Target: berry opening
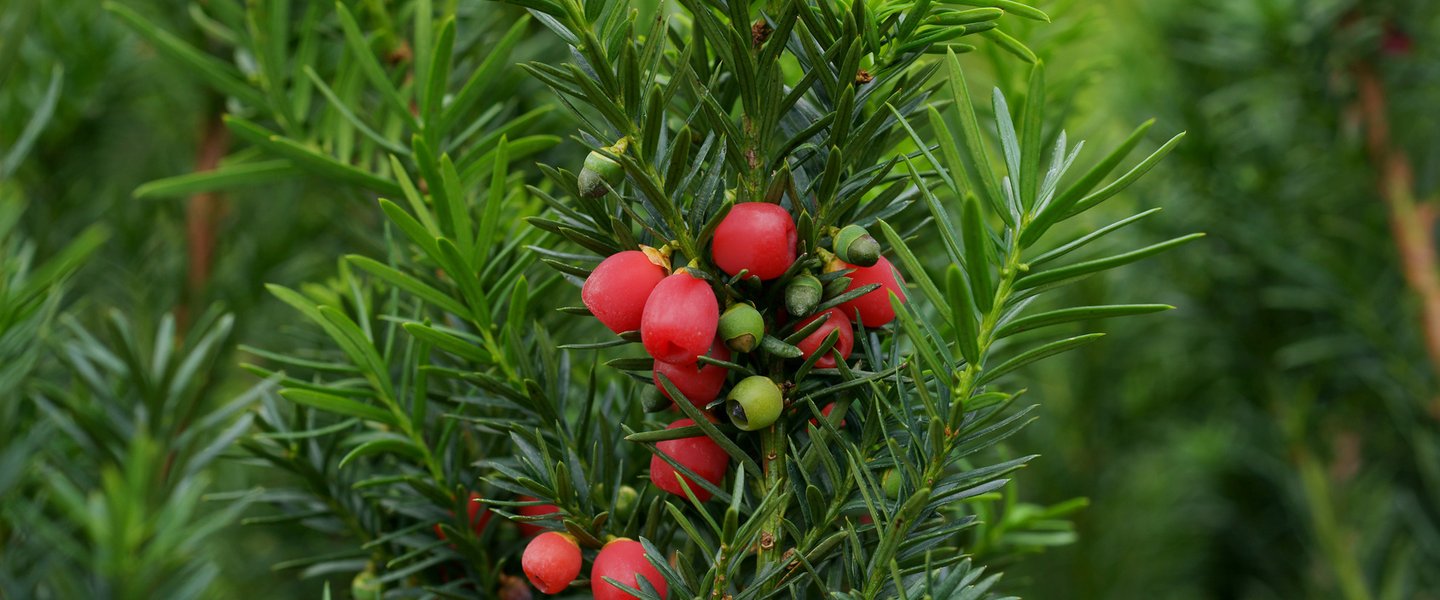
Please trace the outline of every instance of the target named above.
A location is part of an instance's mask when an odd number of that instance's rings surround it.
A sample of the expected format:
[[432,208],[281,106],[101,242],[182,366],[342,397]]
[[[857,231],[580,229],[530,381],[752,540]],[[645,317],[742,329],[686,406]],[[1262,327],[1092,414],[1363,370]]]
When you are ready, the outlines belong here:
[[743,427],[748,425],[748,419],[744,407],[737,401],[732,399],[726,401],[726,409],[732,420],[739,426]]

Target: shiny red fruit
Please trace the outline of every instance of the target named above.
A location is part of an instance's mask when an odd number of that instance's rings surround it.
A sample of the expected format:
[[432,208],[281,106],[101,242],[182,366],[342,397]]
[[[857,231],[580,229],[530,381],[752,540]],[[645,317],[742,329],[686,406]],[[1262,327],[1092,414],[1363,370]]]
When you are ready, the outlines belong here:
[[[663,373],[679,391],[696,407],[702,408],[718,396],[728,373],[727,369],[713,365],[705,365],[695,362],[681,365],[668,363],[656,360],[652,377],[657,388],[668,398],[674,400],[660,383],[659,375]],[[718,360],[729,361],[731,357],[731,352],[724,342],[716,338],[710,349],[709,356]]]
[[647,560],[645,551],[641,543],[625,538],[620,538],[606,544],[595,558],[590,575],[593,598],[597,600],[623,600],[637,597],[605,581],[607,577],[631,588],[641,589],[636,575],[643,577],[663,599],[668,591],[667,583],[658,570]]
[[853,327],[849,318],[837,307],[812,316],[800,322],[796,329],[801,329],[825,315],[829,315],[829,319],[809,335],[795,345],[801,350],[803,358],[808,359],[818,350],[831,331],[838,331],[838,338],[831,351],[817,360],[815,364],[816,368],[835,368],[837,364],[832,352],[838,351],[843,359],[848,359],[852,351],[854,343]]
[[[703,434],[693,437],[662,441],[656,444],[656,450],[689,469],[711,484],[718,486],[724,477],[729,463],[729,456],[712,440]],[[651,457],[650,470],[651,481],[660,489],[678,496],[687,497],[676,476],[678,471],[660,456],[656,455]],[[680,474],[698,501],[705,502],[712,494],[687,476]],[[670,424],[667,430],[692,425],[694,421],[690,419],[680,419]]]
[[526,547],[522,556],[522,569],[531,583],[542,592],[548,594],[556,594],[565,589],[580,574],[582,563],[581,550],[573,537],[568,534],[556,532],[546,532],[532,539]]
[[889,292],[894,292],[902,304],[907,299],[897,272],[886,258],[881,255],[875,265],[868,267],[857,267],[846,263],[845,267],[855,269],[848,276],[852,280],[846,291],[853,290],[870,284],[879,283],[882,287],[840,305],[846,315],[852,317],[858,312],[862,324],[866,327],[877,327],[893,321],[895,313],[889,301]]
[[622,251],[604,259],[592,272],[582,287],[582,302],[599,321],[615,333],[640,329],[644,307],[651,292],[666,276],[665,270],[652,262],[642,251]]
[[710,349],[715,339],[719,316],[718,302],[709,284],[685,271],[678,271],[660,282],[649,295],[640,326],[642,341],[647,352],[655,359],[663,362],[682,365],[695,362],[697,356],[704,354]]
[[778,205],[760,202],[748,202],[735,205],[716,228],[712,243],[712,257],[716,265],[727,274],[736,275],[743,269],[762,280],[769,280],[782,276],[796,259],[797,233],[795,223],[789,212]]
[[[821,415],[828,418],[835,408],[835,403],[829,403],[821,408]],[[846,422],[843,418],[839,423],[835,424],[836,428],[845,427]],[[819,427],[819,423],[816,418],[809,419],[810,424]]]
[[[481,502],[482,498],[477,492],[471,492],[467,501],[467,506],[468,520],[477,538],[483,533],[493,515],[491,512],[484,510],[484,504]],[[445,540],[446,536],[439,524],[436,524],[433,529],[441,540]]]
[[[557,506],[548,504],[521,506],[515,510],[516,514],[523,516],[541,516],[553,514],[560,512]],[[546,527],[529,522],[515,522],[522,536],[531,537],[547,531]],[[522,501],[535,501],[538,499],[530,496],[522,496],[516,499]]]

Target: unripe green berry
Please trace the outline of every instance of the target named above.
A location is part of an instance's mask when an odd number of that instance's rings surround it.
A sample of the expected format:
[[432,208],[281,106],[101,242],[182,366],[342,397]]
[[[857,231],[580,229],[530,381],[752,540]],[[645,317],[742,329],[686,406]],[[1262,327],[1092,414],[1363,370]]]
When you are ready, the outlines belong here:
[[729,348],[738,352],[749,352],[755,348],[763,338],[765,333],[764,319],[754,307],[746,303],[736,303],[727,309],[721,317],[718,324],[718,331],[720,336]]
[[617,497],[614,506],[615,517],[622,522],[626,521],[633,514],[638,503],[638,493],[636,489],[627,485],[622,485],[617,492]]
[[898,499],[900,495],[901,478],[899,473],[894,469],[889,469],[883,474],[881,484],[886,497],[892,499]]
[[851,224],[841,229],[834,239],[834,247],[836,255],[846,262],[859,266],[866,267],[873,266],[877,262],[880,255],[880,245],[862,226]]
[[[610,189],[619,185],[624,179],[624,170],[622,165],[618,162],[609,158],[597,151],[592,151],[587,156],[577,179],[578,188],[581,195],[588,198],[597,198],[605,195]],[[623,154],[628,146],[628,140],[622,139],[614,145],[605,149],[611,153],[617,155]]]
[[778,386],[769,378],[759,375],[747,377],[736,384],[727,397],[726,410],[732,422],[737,428],[747,431],[756,431],[769,426],[777,420],[783,406],[782,393]]
[[791,280],[785,290],[785,303],[787,312],[792,316],[803,317],[810,315],[819,304],[823,296],[823,289],[818,279],[811,274],[802,274]]

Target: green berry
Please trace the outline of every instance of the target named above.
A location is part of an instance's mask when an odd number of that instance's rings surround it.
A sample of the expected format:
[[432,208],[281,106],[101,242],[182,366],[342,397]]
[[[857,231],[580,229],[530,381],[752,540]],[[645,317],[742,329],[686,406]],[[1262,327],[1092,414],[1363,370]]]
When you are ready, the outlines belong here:
[[636,489],[627,485],[622,485],[618,491],[616,500],[614,506],[615,517],[622,522],[626,521],[633,514],[638,503],[638,493]]
[[778,386],[769,378],[759,375],[747,377],[736,384],[727,397],[726,410],[733,424],[741,430],[754,431],[768,427],[777,420],[783,406],[782,393]]
[[892,499],[898,499],[900,495],[901,477],[899,473],[894,469],[889,469],[883,474],[881,484],[886,497]]
[[803,274],[793,278],[785,290],[785,303],[787,312],[792,316],[799,317],[807,316],[814,312],[823,297],[823,288],[818,279],[811,274]]
[[841,229],[834,239],[835,254],[841,259],[854,265],[865,267],[873,266],[877,262],[880,255],[880,245],[862,226],[851,224]]
[[858,225],[850,224],[838,231],[833,240],[833,246],[837,257],[850,264],[863,267],[873,266],[879,259],[881,249],[879,243],[868,232],[865,228]]
[[[622,165],[597,151],[592,151],[587,156],[577,179],[578,188],[581,195],[588,198],[597,198],[605,195],[610,189],[618,186],[624,179],[624,170]],[[627,139],[623,139],[605,150],[616,155],[623,154],[628,146]]]
[[763,338],[765,333],[764,319],[754,307],[746,303],[736,303],[727,309],[721,317],[718,324],[718,332],[729,348],[738,352],[749,352],[755,348]]

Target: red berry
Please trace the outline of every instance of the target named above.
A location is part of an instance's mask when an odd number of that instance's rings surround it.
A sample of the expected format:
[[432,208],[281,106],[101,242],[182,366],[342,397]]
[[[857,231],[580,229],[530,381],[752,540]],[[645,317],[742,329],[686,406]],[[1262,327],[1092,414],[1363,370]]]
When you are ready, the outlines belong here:
[[[477,538],[481,536],[493,515],[493,513],[484,510],[484,504],[481,502],[482,498],[477,492],[472,491],[468,497],[467,508],[468,520]],[[433,529],[441,540],[445,540],[446,536],[439,524],[436,524]]]
[[658,570],[647,560],[645,551],[641,543],[625,538],[620,538],[606,544],[595,558],[590,575],[592,592],[594,600],[623,600],[636,597],[605,581],[607,577],[632,588],[641,589],[636,575],[643,577],[663,599],[668,591],[667,583]]
[[769,280],[782,276],[796,259],[797,231],[790,213],[778,205],[760,202],[749,202],[735,205],[716,228],[712,244],[712,256],[716,265],[727,274],[736,275],[743,269],[762,280]]
[[522,556],[522,568],[530,582],[543,593],[555,594],[565,589],[578,575],[581,570],[582,560],[580,548],[574,538],[568,534],[556,532],[546,532],[532,539],[527,546]]
[[800,329],[825,315],[829,315],[829,319],[796,345],[801,351],[804,358],[808,359],[818,350],[831,331],[838,331],[838,338],[831,351],[817,360],[815,364],[816,368],[835,368],[837,364],[832,352],[839,351],[842,359],[848,359],[852,351],[854,343],[853,328],[849,318],[838,308],[831,308],[823,312],[812,316],[800,322],[796,329]]
[[595,317],[615,333],[640,329],[643,311],[647,300],[652,291],[666,276],[665,270],[652,262],[643,252],[634,250],[620,252],[604,259],[592,272],[582,287],[582,301]]
[[1382,35],[1382,48],[1386,54],[1401,56],[1410,54],[1413,48],[1413,39],[1397,26],[1392,23],[1387,23],[1384,27],[1384,32]]
[[[835,408],[835,403],[830,403],[821,408],[821,415],[828,418]],[[818,420],[812,417],[809,421],[811,425],[819,426]],[[835,427],[845,427],[846,422],[843,418]]]
[[[518,515],[531,517],[555,514],[560,512],[557,506],[549,504],[519,506],[516,511]],[[547,531],[546,527],[529,522],[515,522],[522,536],[531,537]],[[529,496],[521,496],[517,500],[532,502],[539,499]]]
[[697,356],[704,354],[710,349],[715,339],[719,316],[718,302],[708,283],[684,271],[678,271],[657,284],[646,302],[640,327],[643,344],[648,353],[657,360],[674,364],[694,363]]
[[875,265],[868,267],[859,267],[846,263],[845,268],[855,269],[848,276],[852,280],[846,292],[874,283],[880,283],[881,287],[840,305],[847,317],[858,313],[862,324],[866,327],[877,327],[891,322],[896,316],[889,300],[889,292],[893,292],[903,304],[906,300],[901,280],[891,264],[885,257],[881,256]]
[[[698,361],[682,365],[663,362],[656,360],[654,364],[654,373],[652,377],[656,386],[667,399],[671,397],[662,384],[658,376],[663,373],[681,393],[696,407],[702,408],[718,396],[728,373],[727,369],[713,365],[701,365]],[[729,361],[731,357],[730,351],[723,341],[717,338],[711,346],[709,356],[719,360]]]
[[[657,453],[662,453],[710,483],[718,486],[725,475],[729,462],[729,456],[710,438],[702,434],[694,437],[662,441],[656,444]],[[685,498],[685,493],[676,477],[678,471],[658,455],[651,457],[650,470],[651,481],[660,489]],[[703,502],[711,498],[711,493],[681,473],[686,483],[699,501]],[[667,430],[692,425],[694,421],[690,419],[680,419],[670,424]]]

